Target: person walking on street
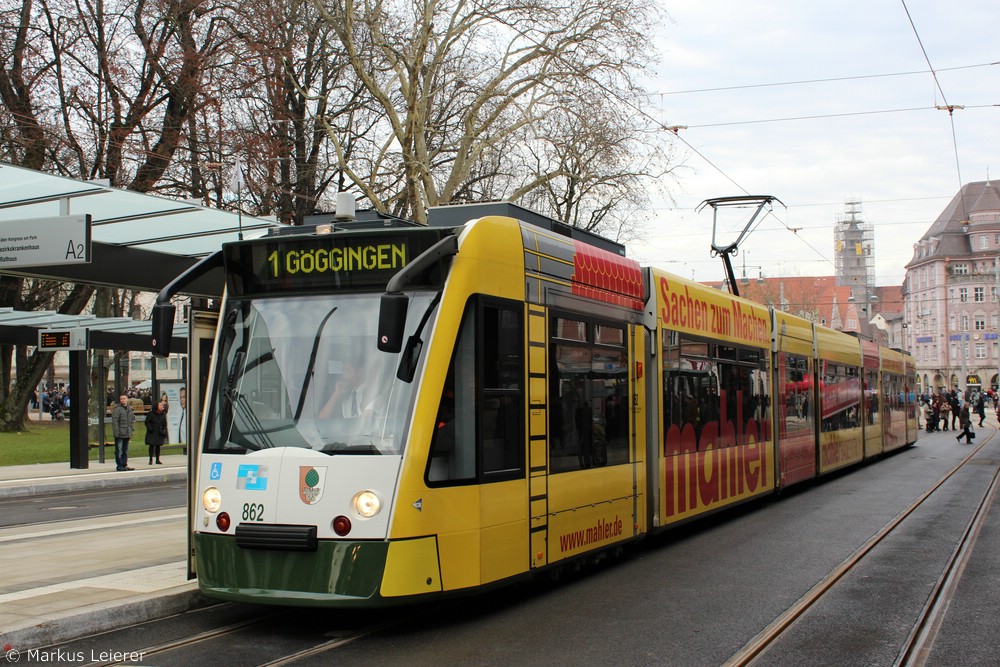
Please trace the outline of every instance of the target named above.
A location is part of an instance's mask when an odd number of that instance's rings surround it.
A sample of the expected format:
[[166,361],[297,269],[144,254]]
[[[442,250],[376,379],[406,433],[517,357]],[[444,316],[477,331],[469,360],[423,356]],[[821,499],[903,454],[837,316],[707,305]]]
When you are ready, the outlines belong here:
[[164,403],[161,401],[156,404],[154,408],[148,412],[145,419],[146,433],[145,441],[149,448],[149,465],[153,464],[154,458],[156,464],[163,464],[160,460],[160,451],[161,447],[167,440],[167,424],[165,407]]
[[972,424],[968,402],[966,402],[960,410],[959,417],[960,424],[963,430],[955,439],[959,442],[963,436],[966,438],[966,444],[971,444],[974,433],[971,429],[972,428]]
[[983,428],[985,417],[985,395],[980,391],[976,404],[976,413],[979,418],[979,426]]
[[126,395],[120,395],[118,404],[113,408],[111,418],[113,436],[115,440],[115,451],[116,471],[122,471],[135,470],[128,466],[128,448],[130,439],[134,432],[135,415]]

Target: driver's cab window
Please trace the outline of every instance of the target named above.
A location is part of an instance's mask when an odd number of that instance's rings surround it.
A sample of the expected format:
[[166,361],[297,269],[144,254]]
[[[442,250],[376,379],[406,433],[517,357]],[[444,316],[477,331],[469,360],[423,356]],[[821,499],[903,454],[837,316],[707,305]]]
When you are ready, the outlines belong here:
[[523,402],[522,304],[484,299],[470,303],[464,314],[454,352],[442,391],[434,423],[427,477],[429,484],[493,481],[522,477],[524,473]]

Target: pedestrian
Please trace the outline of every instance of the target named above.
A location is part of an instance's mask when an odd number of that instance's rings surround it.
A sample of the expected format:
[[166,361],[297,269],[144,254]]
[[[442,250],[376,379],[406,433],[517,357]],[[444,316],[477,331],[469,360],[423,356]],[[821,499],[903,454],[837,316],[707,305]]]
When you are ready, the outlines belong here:
[[956,431],[956,422],[960,416],[961,409],[968,401],[960,401],[958,389],[951,392],[949,401],[951,408],[951,428]]
[[134,432],[135,414],[128,402],[128,397],[124,394],[119,397],[119,404],[113,408],[111,418],[113,436],[115,440],[115,458],[117,471],[127,471],[135,469],[128,467],[128,448],[130,439]]
[[942,420],[942,430],[945,431],[949,430],[949,423],[951,415],[951,405],[946,393],[941,396],[939,409],[939,413]]
[[985,416],[985,395],[982,393],[980,393],[976,402],[976,413],[979,418],[979,426],[983,428]]
[[147,413],[145,420],[146,431],[145,442],[149,447],[149,464],[152,465],[154,460],[156,464],[163,464],[160,460],[160,452],[161,446],[167,441],[167,425],[165,407],[162,401],[157,403],[155,407]]
[[963,431],[955,438],[959,442],[963,436],[966,437],[966,444],[971,444],[972,440],[975,435],[971,428],[972,428],[972,424],[968,402],[966,402],[961,408],[959,414],[959,421]]

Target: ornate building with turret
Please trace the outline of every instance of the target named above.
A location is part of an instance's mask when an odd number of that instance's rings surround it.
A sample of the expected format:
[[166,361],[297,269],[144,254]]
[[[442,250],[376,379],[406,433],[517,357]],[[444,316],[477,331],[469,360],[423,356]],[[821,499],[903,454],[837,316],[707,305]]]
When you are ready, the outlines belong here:
[[996,388],[1000,363],[1000,302],[997,297],[1000,280],[1000,188],[989,180],[965,184],[920,240],[915,244],[913,257],[907,265],[903,288],[904,301],[905,345],[915,358],[920,391],[935,391],[945,387],[963,390]]

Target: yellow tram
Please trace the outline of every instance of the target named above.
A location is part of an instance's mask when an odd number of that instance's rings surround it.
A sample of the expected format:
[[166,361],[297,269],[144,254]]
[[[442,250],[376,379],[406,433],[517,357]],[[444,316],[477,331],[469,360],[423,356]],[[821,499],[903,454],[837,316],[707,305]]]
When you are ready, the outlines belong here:
[[191,520],[199,586],[210,597],[281,604],[347,606],[394,604],[435,595],[465,593],[621,547],[648,534],[856,463],[916,440],[913,365],[908,356],[634,262],[620,246],[505,204],[496,215],[484,206],[448,208],[448,216],[467,215],[463,224],[415,226],[398,223],[330,233],[283,234],[233,243],[161,292],[154,314],[155,351],[169,349],[170,299],[191,278],[222,265],[226,281],[204,401]]

